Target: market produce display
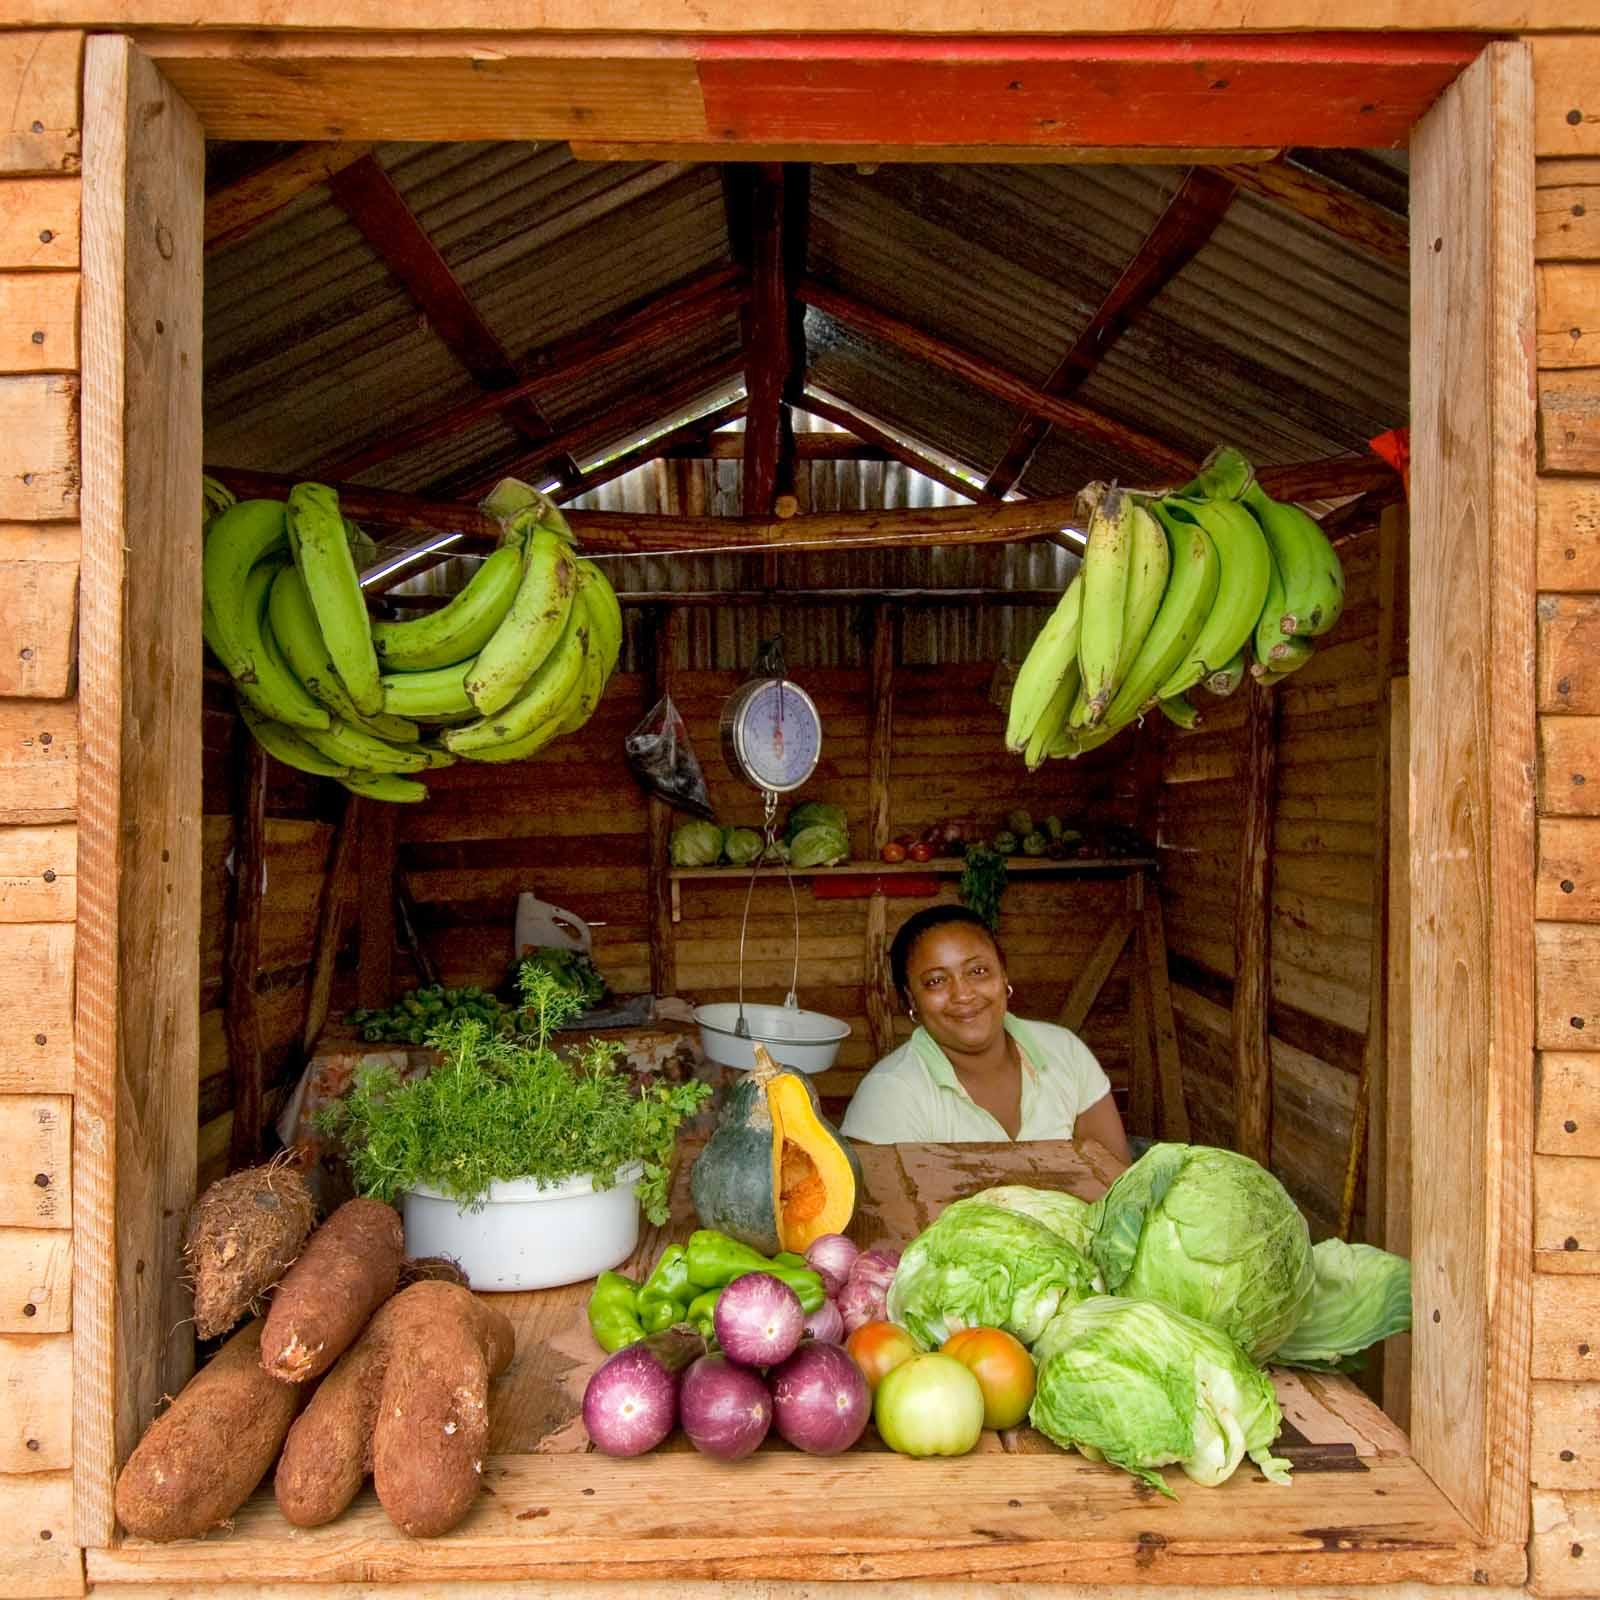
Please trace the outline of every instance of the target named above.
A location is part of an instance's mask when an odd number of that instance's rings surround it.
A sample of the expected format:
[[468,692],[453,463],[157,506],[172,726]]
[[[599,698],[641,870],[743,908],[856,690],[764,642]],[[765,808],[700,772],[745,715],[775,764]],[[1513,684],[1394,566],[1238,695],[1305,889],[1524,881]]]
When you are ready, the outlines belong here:
[[669,837],[669,856],[674,867],[702,867],[722,864],[743,866],[762,861],[786,862],[797,869],[807,870],[838,864],[851,858],[848,820],[842,808],[825,802],[807,801],[792,807],[782,831],[768,847],[761,833],[750,827],[721,827],[714,821],[699,819],[679,825]]
[[843,1233],[854,1215],[861,1182],[860,1166],[852,1148],[824,1116],[810,1077],[779,1066],[759,1042],[754,1048],[755,1067],[731,1086],[715,1133],[696,1161],[691,1176],[691,1198],[700,1221],[771,1255],[785,1249],[804,1251],[819,1235]]
[[1296,506],[1275,502],[1260,489],[1248,460],[1231,447],[1215,450],[1192,483],[1156,498],[1098,484],[1083,491],[1089,532],[1083,562],[1018,670],[1009,705],[1005,744],[1035,769],[1049,757],[1074,757],[1095,748],[1157,707],[1182,727],[1196,726],[1201,715],[1188,695],[1199,686],[1218,696],[1235,691],[1248,671],[1266,684],[1274,684],[1309,661],[1316,637],[1330,631],[1343,611],[1344,581],[1339,559],[1318,524]]
[[345,1015],[348,1023],[359,1029],[365,1042],[424,1044],[435,1027],[453,1026],[465,1021],[477,1021],[494,1033],[511,1031],[517,1010],[478,986],[452,987],[436,984],[412,988],[387,1009],[355,1009]]
[[401,802],[423,800],[428,792],[415,775],[465,758],[493,762],[523,759],[587,722],[618,662],[623,624],[615,594],[598,566],[575,555],[566,521],[550,500],[508,478],[484,504],[502,523],[502,542],[449,604],[426,616],[401,623],[370,623],[352,547],[364,538],[342,515],[335,490],[317,483],[296,484],[285,500],[237,500],[210,479],[205,485],[204,637],[234,682],[245,722],[258,742],[279,760],[373,798]]

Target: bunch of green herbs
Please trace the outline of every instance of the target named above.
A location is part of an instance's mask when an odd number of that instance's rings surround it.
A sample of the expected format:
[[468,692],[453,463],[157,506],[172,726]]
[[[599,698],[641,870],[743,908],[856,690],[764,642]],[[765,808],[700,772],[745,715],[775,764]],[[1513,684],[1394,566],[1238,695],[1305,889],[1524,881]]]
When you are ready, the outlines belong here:
[[968,845],[958,888],[959,899],[980,916],[991,932],[997,931],[1000,923],[1001,904],[1008,880],[1008,867],[1004,856],[982,843]]
[[550,1036],[583,1009],[583,1002],[549,972],[533,967],[520,974],[522,1032],[501,1035],[474,1017],[447,1021],[433,1030],[428,1040],[445,1058],[428,1076],[403,1084],[391,1068],[370,1066],[360,1071],[348,1097],[318,1115],[321,1130],[342,1140],[360,1193],[386,1201],[424,1184],[466,1204],[480,1204],[490,1183],[532,1178],[551,1187],[580,1174],[591,1173],[597,1190],[613,1186],[620,1170],[637,1161],[644,1167],[636,1194],[652,1223],[666,1222],[672,1156],[678,1127],[712,1093],[708,1084],[656,1085],[638,1093],[629,1075],[615,1067],[620,1045],[591,1039],[566,1061],[550,1046]]

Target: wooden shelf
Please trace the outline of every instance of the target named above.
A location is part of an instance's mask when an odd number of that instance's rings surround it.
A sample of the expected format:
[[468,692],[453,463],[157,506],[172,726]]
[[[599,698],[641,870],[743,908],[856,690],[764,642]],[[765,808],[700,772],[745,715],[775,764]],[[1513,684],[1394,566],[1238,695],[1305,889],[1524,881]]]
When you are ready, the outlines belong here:
[[[953,876],[961,874],[964,864],[960,858],[939,857],[925,863],[912,862],[890,863],[873,860],[856,860],[829,867],[787,869],[793,877],[928,875]],[[1117,871],[1153,868],[1157,864],[1153,858],[1135,857],[1058,859],[1015,856],[1006,858],[1009,872],[1027,874]],[[670,868],[669,877],[674,881],[731,879],[748,880],[750,873],[748,866]],[[759,867],[757,876],[784,877],[783,867]]]
[[[1275,1373],[1286,1426],[1275,1451],[1293,1463],[1289,1487],[1266,1483],[1247,1461],[1223,1487],[1204,1489],[1169,1468],[1176,1501],[1159,1500],[1128,1474],[1062,1451],[1028,1427],[986,1433],[969,1457],[919,1462],[888,1453],[872,1431],[845,1456],[807,1458],[773,1438],[748,1460],[727,1466],[693,1452],[680,1433],[659,1450],[629,1461],[592,1454],[580,1419],[583,1388],[601,1356],[585,1324],[586,1283],[537,1293],[490,1296],[516,1325],[516,1360],[493,1390],[491,1449],[482,1496],[460,1528],[437,1540],[409,1540],[389,1522],[369,1487],[343,1516],[324,1528],[291,1530],[264,1484],[223,1535],[163,1545],[136,1540],[87,1553],[90,1582],[173,1586],[222,1595],[246,1573],[262,1593],[300,1582],[494,1585],[563,1579],[620,1582],[763,1579],[1136,1584],[1182,1589],[1221,1584],[1269,1589],[1377,1584],[1520,1585],[1526,1554],[1517,1544],[1483,1545],[1410,1455],[1406,1436],[1345,1378]],[[867,1197],[850,1231],[861,1245],[906,1245],[950,1200],[997,1182],[1022,1182],[1098,1197],[1117,1170],[1099,1146],[1061,1141],[1008,1145],[857,1145]],[[693,1147],[685,1147],[674,1187],[672,1223],[645,1230],[627,1271],[647,1271],[665,1245],[694,1227],[687,1180]]]

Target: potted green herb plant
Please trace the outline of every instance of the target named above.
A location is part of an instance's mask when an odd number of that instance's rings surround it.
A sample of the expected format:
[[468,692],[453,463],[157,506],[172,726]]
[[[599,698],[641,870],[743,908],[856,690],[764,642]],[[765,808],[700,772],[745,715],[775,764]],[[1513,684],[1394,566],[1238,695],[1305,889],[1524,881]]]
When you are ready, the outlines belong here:
[[389,1068],[364,1069],[346,1099],[325,1113],[325,1129],[343,1139],[359,1192],[401,1204],[409,1255],[449,1255],[461,1264],[475,1290],[522,1290],[581,1281],[625,1260],[637,1245],[640,1209],[656,1224],[666,1221],[672,1154],[679,1125],[712,1091],[700,1082],[640,1089],[615,1063],[621,1046],[591,1039],[568,1061],[550,1045],[551,1036],[582,1008],[582,1000],[550,973],[532,965],[521,973],[520,1032],[498,1033],[473,1018],[444,1023],[428,1037],[444,1059],[427,1077],[403,1085]]

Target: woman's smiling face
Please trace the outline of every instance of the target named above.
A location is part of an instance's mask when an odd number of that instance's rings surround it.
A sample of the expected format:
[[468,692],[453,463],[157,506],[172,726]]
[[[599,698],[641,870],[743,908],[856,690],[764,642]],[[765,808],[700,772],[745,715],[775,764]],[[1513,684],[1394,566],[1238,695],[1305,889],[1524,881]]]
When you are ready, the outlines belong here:
[[962,922],[930,928],[912,947],[907,962],[909,997],[919,1020],[941,1047],[975,1055],[990,1047],[1003,1032],[1008,983],[998,949],[983,929]]

